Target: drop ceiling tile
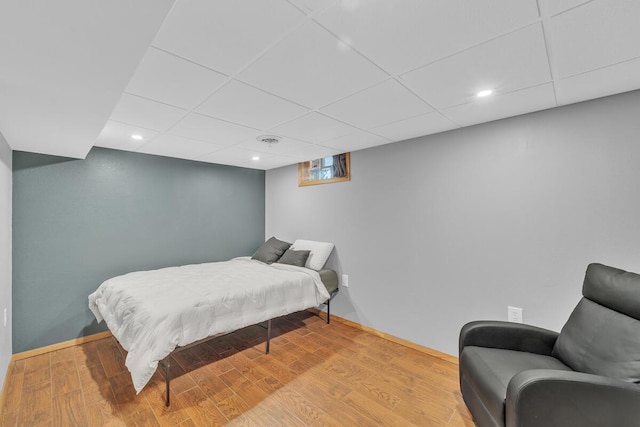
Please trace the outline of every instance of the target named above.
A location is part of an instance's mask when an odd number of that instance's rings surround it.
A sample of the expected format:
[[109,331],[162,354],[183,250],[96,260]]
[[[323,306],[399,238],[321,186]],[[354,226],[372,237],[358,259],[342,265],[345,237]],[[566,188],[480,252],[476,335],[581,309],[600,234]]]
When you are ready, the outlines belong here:
[[551,30],[554,52],[560,77],[566,77],[610,65],[640,56],[640,1],[630,0],[616,0],[614,1],[593,1],[582,6],[553,17],[551,21]]
[[168,129],[179,120],[186,112],[185,110],[129,94],[126,93],[121,96],[120,100],[111,114],[110,119],[132,125],[162,132]]
[[381,145],[391,143],[391,140],[363,131],[358,131],[358,132],[333,139],[324,142],[323,145],[336,149],[340,152],[350,152]]
[[291,157],[309,159],[319,158],[324,156],[329,155],[337,154],[337,151],[332,147],[325,145],[312,144],[308,144],[304,143],[306,145],[298,144],[291,150],[286,153],[287,156]]
[[194,160],[204,155],[224,148],[225,146],[217,144],[189,139],[168,134],[164,134],[151,141],[141,146],[137,151],[144,153],[164,156]]
[[437,112],[432,112],[425,114],[371,129],[371,131],[381,135],[394,141],[399,141],[442,132],[460,127]]
[[457,106],[442,110],[443,114],[456,123],[463,126],[467,126],[514,116],[551,108],[556,106],[554,94],[553,85],[551,83],[525,89],[493,97],[484,98],[471,103]]
[[252,161],[252,157],[257,156],[264,160],[270,157],[270,156],[255,150],[248,150],[236,147],[227,147],[220,150],[205,155],[197,159],[200,161],[238,166],[244,163],[250,162]]
[[357,93],[321,109],[325,114],[366,129],[396,121],[434,110],[431,107],[394,79],[390,79],[382,83]]
[[85,158],[104,126],[145,51],[173,5],[174,0],[143,0],[127,3],[107,1],[0,1],[0,130],[12,149],[75,158]]
[[499,94],[537,85],[551,80],[543,32],[540,24],[537,23],[517,31],[402,75],[403,81],[436,108],[444,108],[465,103],[472,102],[480,90],[490,89]]
[[319,22],[389,72],[395,75],[475,45],[483,41],[519,28],[538,19],[538,10],[536,0],[503,0],[445,1],[436,2],[420,0],[380,1],[351,0],[337,3],[317,18]]
[[278,135],[286,136],[303,141],[314,143],[321,143],[327,140],[354,133],[359,129],[314,112],[273,128],[268,132]]
[[585,3],[586,3],[592,0],[541,0],[544,4],[546,11],[549,15],[554,15]]
[[640,89],[640,58],[571,77],[561,79],[557,87],[558,99],[559,104],[563,105],[587,100],[629,91]]
[[225,120],[250,126],[259,129],[267,129],[309,111],[305,108],[237,81],[232,80],[209,98],[196,110],[200,113]]
[[296,163],[301,162],[317,159],[338,154],[345,152],[338,148],[324,146],[320,145],[312,144],[309,150],[299,153],[288,153],[287,156],[288,157],[295,159]]
[[276,144],[269,145],[259,141],[255,138],[248,139],[236,145],[237,147],[249,150],[256,150],[267,154],[276,155],[280,155],[293,153],[295,154],[307,152],[313,147],[313,144],[306,142],[296,140],[292,138],[282,137],[280,141]]
[[226,74],[234,74],[248,63],[262,51],[304,20],[304,14],[286,1],[276,0],[263,0],[259,1],[245,0],[192,0],[177,2],[154,40],[153,45]]
[[327,8],[338,0],[290,0],[293,4],[297,6],[302,10],[307,13],[314,13]]
[[340,42],[333,36],[314,22],[309,22],[292,33],[239,74],[239,79],[302,105],[312,108],[320,107],[385,79],[387,74]]
[[224,83],[226,79],[224,75],[195,64],[154,48],[149,48],[126,90],[129,93],[187,109],[193,108],[205,99],[207,95]]
[[232,145],[238,142],[258,135],[258,131],[250,128],[238,125],[195,113],[190,113],[169,131],[170,134],[192,139],[225,145]]
[[[142,145],[156,137],[160,133],[150,130],[136,127],[113,121],[108,121],[96,141],[94,145],[102,147],[128,151],[136,151]],[[131,138],[132,135],[140,135],[143,140],[136,140]]]
[[290,165],[297,164],[296,160],[292,158],[284,156],[276,156],[272,157],[261,159],[257,161],[251,161],[239,164],[243,167],[255,169],[268,170],[286,166]]

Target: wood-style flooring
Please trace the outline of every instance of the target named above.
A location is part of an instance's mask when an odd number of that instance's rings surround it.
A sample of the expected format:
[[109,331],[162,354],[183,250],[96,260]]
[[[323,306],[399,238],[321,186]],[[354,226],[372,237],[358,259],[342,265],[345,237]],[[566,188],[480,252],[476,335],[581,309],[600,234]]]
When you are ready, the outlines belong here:
[[6,379],[4,408],[0,417],[0,426],[188,426],[242,425],[255,426],[474,426],[459,394],[457,365],[335,321],[329,325],[311,312],[299,312],[273,321],[273,335],[270,355],[264,355],[265,329],[258,326],[249,327],[175,354],[172,361],[171,408],[164,407],[164,380],[160,369],[140,394],[136,395],[124,363],[126,353],[112,337],[13,362]]

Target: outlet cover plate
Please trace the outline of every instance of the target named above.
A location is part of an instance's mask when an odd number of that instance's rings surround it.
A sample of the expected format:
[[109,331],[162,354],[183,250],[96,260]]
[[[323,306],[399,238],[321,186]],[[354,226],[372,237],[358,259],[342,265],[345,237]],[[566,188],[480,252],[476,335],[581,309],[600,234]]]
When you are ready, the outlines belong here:
[[342,274],[342,286],[347,287],[349,287],[349,276],[346,274]]
[[523,321],[523,312],[522,308],[518,307],[508,306],[508,321],[518,323],[522,323]]

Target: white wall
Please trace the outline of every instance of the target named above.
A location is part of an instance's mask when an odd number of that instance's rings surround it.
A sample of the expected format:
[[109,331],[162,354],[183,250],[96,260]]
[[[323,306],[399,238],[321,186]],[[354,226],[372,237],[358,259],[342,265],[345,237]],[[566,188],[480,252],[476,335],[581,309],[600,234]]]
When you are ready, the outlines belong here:
[[[12,298],[12,259],[11,255],[12,239],[11,231],[12,227],[12,153],[10,148],[1,133],[0,135],[0,390],[4,382],[5,376],[12,354],[12,324],[11,320]],[[4,324],[4,311],[6,307],[8,316],[6,328]]]
[[351,182],[297,188],[296,165],[266,172],[266,235],[291,241],[298,238],[335,242],[336,249],[330,261],[332,267],[349,275],[350,288],[342,288],[331,309],[336,315],[456,356],[458,331],[465,322],[480,319],[506,319],[507,304],[524,307],[524,322],[559,330],[579,299],[585,268],[589,262],[599,262],[640,273],[640,91],[630,93],[355,152],[351,155]]

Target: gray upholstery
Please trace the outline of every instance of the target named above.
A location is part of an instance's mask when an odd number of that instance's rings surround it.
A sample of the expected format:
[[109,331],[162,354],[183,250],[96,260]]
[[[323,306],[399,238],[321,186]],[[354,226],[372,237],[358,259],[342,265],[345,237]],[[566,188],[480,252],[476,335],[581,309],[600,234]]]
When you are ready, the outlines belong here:
[[584,297],[589,299],[612,310],[625,314],[636,319],[640,320],[640,292],[638,292],[638,283],[640,275],[600,264],[593,263],[588,266],[582,290]]
[[584,297],[579,303],[563,328],[557,341],[552,354],[576,371],[595,374],[632,382],[640,382],[640,321],[602,306]]
[[270,264],[277,261],[292,244],[285,242],[279,240],[274,237],[272,237],[259,247],[257,251],[253,254],[252,259],[258,260],[262,262]]
[[640,426],[640,386],[634,383],[640,379],[640,322],[637,318],[640,313],[640,275],[598,264],[591,264],[587,269],[583,289],[584,295],[560,334],[533,326],[493,321],[472,322],[463,327],[460,334],[460,385],[463,398],[478,426],[525,426],[529,427],[576,426]]
[[328,269],[318,270],[319,275],[329,294],[333,293],[338,289],[339,283],[337,273],[333,270]]
[[571,371],[545,370],[528,370],[516,374],[509,383],[506,398],[506,426],[537,427],[635,427],[640,426],[640,388],[635,384],[600,376]]
[[504,419],[504,413],[505,407],[504,403],[508,385],[510,381],[517,373],[532,369],[551,369],[567,371],[571,371],[571,369],[558,360],[550,356],[518,351],[470,346],[465,348],[460,360],[460,370],[464,372],[464,377],[469,379],[469,384],[474,390],[475,394],[485,396],[483,403],[487,410],[497,419]]
[[584,298],[580,301],[562,330],[553,350],[552,354],[576,371],[595,374],[632,382],[640,382],[640,319],[640,275],[599,264],[592,264],[587,268],[583,288]]
[[466,325],[461,332],[459,342],[459,350],[461,354],[464,346],[479,346],[523,351],[545,355],[551,355],[554,346],[559,334],[556,332],[529,325],[496,321],[481,321],[479,322],[471,322]]
[[310,251],[308,250],[297,250],[287,249],[277,262],[280,263],[298,266],[300,267],[304,267],[308,257],[309,257]]

